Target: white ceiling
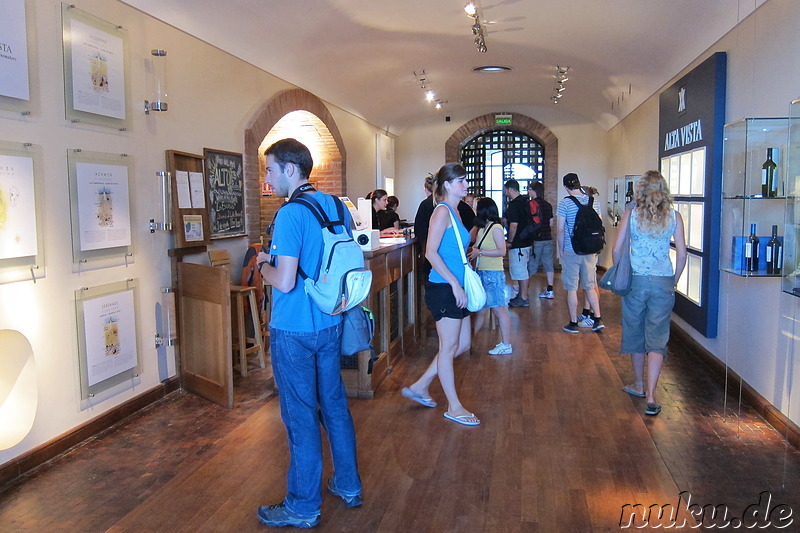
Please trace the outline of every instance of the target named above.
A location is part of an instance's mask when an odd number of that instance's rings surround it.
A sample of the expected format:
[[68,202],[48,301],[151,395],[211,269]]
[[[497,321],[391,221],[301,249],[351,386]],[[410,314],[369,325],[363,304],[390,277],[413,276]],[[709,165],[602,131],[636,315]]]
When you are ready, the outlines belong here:
[[[499,112],[526,106],[550,106],[556,65],[570,66],[570,81],[557,109],[587,118],[607,130],[656,91],[766,0],[483,0],[479,4],[486,33],[487,54],[478,52],[470,29],[471,21],[463,11],[465,0],[123,0],[130,5],[300,87],[382,129],[397,133],[432,114],[490,108]],[[448,102],[442,111],[434,111],[424,97],[412,72],[424,70],[439,98]],[[508,65],[515,69],[509,73],[474,73],[471,68],[486,64]]]

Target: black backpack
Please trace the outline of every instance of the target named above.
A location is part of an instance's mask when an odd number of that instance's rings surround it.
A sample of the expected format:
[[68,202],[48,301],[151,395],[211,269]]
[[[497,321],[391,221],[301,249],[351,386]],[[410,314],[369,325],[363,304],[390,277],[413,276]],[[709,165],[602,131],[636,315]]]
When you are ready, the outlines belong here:
[[602,249],[605,243],[604,235],[605,231],[600,217],[593,207],[594,198],[589,195],[589,202],[585,205],[571,195],[566,197],[571,199],[577,206],[578,210],[576,214],[571,237],[571,242],[573,250],[576,254],[583,255],[587,255],[599,253]]

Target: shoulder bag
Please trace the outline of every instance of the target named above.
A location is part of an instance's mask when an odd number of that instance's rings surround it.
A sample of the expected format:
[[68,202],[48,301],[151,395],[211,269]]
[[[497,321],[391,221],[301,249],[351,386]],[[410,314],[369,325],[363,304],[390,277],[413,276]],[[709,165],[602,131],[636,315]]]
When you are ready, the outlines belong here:
[[448,207],[452,225],[464,266],[464,289],[468,297],[467,309],[473,313],[483,308],[486,302],[486,294],[479,276],[471,267],[466,257],[457,224],[452,212]]
[[626,295],[630,290],[631,286],[632,274],[630,259],[630,242],[631,218],[633,215],[633,210],[629,211],[628,225],[620,256],[616,264],[612,265],[601,278],[599,282],[600,288],[612,291],[615,294],[622,296]]

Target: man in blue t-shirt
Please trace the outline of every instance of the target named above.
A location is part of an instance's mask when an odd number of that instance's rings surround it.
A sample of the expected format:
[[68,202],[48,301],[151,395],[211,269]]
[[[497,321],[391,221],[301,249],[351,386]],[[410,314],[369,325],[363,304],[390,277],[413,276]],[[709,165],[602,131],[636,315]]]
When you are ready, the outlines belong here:
[[[273,288],[273,305],[270,326],[270,344],[272,365],[278,390],[282,417],[287,431],[291,459],[287,476],[287,495],[281,504],[259,507],[258,519],[267,526],[312,527],[319,523],[323,461],[320,420],[325,427],[330,445],[334,471],[327,484],[328,490],[341,498],[348,507],[361,506],[361,482],[357,469],[355,432],[340,372],[341,315],[329,315],[321,311],[305,292],[303,282],[298,273],[298,267],[315,279],[323,247],[320,224],[309,209],[300,203],[288,202],[281,207],[275,217],[273,237],[268,253],[259,254],[259,268],[264,278]],[[302,193],[312,194],[332,220],[337,218],[333,197],[315,190],[308,180],[313,164],[312,156],[306,146],[294,139],[282,139],[266,149],[266,180],[278,196],[294,198]],[[349,213],[345,210],[345,224],[351,225]]]

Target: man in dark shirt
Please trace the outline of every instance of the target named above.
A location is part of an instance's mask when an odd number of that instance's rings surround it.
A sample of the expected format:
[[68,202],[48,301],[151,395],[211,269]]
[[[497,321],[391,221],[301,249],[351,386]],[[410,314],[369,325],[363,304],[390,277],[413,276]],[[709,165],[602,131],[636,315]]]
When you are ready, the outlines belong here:
[[520,194],[519,183],[514,179],[509,179],[504,186],[504,193],[510,200],[507,205],[505,217],[507,224],[507,241],[509,268],[511,279],[519,283],[519,293],[509,301],[509,307],[529,307],[528,293],[529,277],[528,264],[531,252],[532,236],[523,237],[523,230],[531,224],[530,212],[527,197]]
[[534,234],[534,241],[528,265],[528,270],[531,275],[537,273],[540,265],[545,273],[547,282],[547,288],[539,294],[539,298],[554,299],[554,262],[553,258],[554,252],[551,227],[553,216],[553,209],[551,204],[544,199],[544,185],[538,181],[529,181],[528,188],[529,203],[533,223],[539,228]]

